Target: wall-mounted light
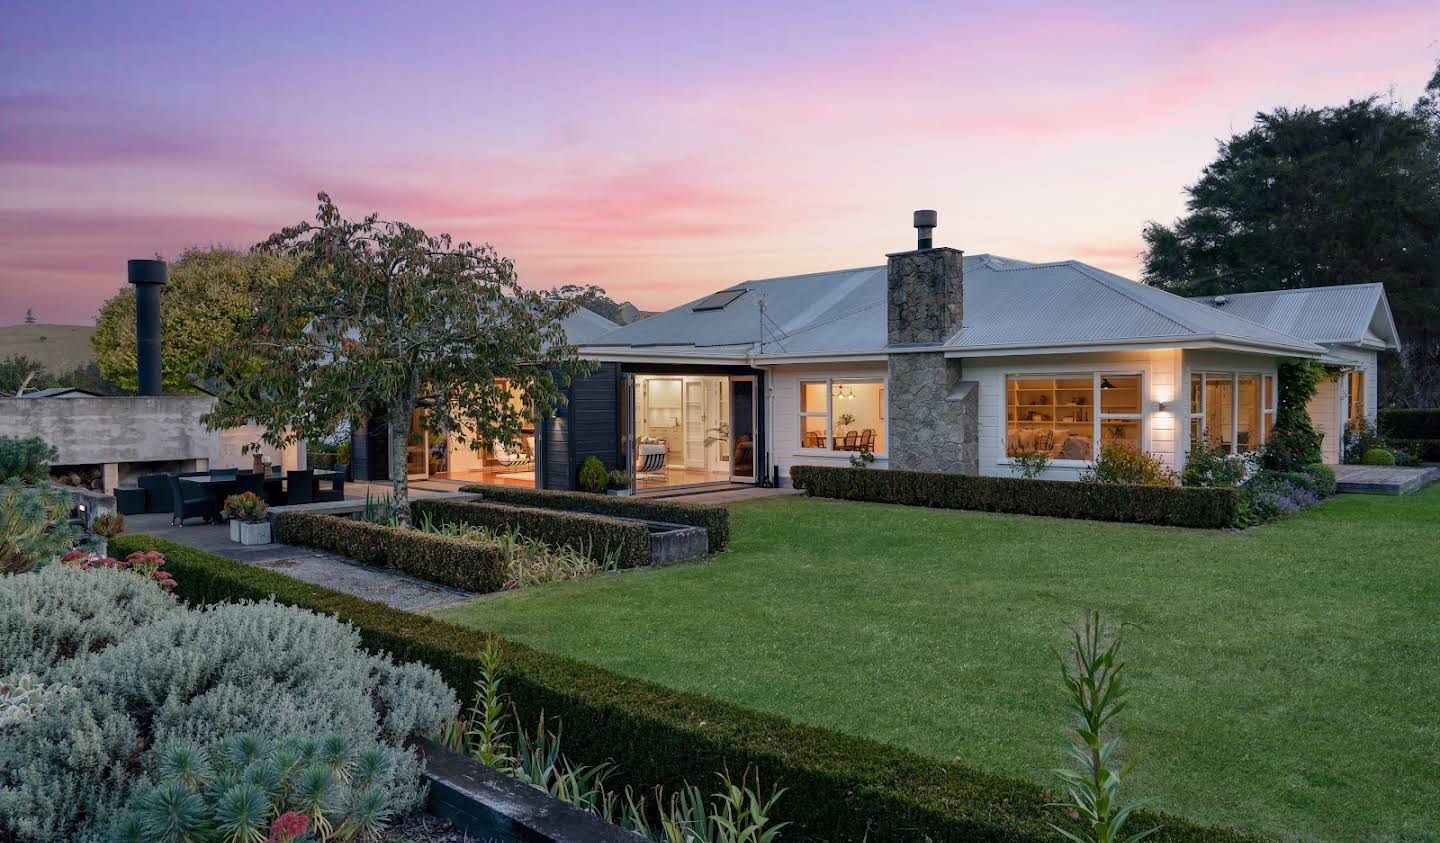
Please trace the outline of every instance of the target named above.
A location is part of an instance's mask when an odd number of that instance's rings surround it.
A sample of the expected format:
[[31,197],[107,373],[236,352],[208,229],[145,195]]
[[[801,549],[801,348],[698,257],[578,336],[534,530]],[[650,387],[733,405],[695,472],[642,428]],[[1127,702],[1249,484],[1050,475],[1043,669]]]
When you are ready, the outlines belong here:
[[1170,412],[1170,407],[1168,402],[1164,401],[1159,401],[1161,402],[1157,402],[1157,411],[1161,413],[1166,413]]

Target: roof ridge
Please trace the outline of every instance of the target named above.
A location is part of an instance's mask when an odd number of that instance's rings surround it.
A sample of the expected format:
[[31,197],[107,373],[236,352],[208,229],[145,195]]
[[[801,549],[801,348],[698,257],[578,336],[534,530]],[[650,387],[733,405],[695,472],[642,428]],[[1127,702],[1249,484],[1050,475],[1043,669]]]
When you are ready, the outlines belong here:
[[[1122,288],[1121,284],[1136,286],[1137,282],[1130,281],[1117,276],[1112,276],[1102,270],[1096,270],[1098,275],[1091,272],[1094,268],[1075,260],[1062,262],[1083,275],[1111,289],[1180,328],[1191,333],[1201,333],[1194,325],[1183,322],[1174,315],[1164,312],[1130,290]],[[1185,302],[1182,297],[1174,297]]]

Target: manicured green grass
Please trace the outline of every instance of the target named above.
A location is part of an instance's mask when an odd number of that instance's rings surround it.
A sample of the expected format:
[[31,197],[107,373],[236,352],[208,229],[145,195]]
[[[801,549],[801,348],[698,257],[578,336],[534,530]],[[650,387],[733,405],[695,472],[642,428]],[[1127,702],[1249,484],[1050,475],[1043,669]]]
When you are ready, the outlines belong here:
[[1408,498],[1340,497],[1281,523],[1240,533],[1194,531],[795,498],[756,501],[735,507],[731,550],[704,562],[493,595],[439,611],[438,615],[661,683],[1052,785],[1066,721],[1056,653],[1066,646],[1066,627],[1092,608],[1130,625],[1125,651],[1133,673],[1132,706],[1121,718],[1125,747],[1140,759],[1129,794],[1155,798],[1156,807],[1193,818],[1300,840],[1440,840],[1440,485]]

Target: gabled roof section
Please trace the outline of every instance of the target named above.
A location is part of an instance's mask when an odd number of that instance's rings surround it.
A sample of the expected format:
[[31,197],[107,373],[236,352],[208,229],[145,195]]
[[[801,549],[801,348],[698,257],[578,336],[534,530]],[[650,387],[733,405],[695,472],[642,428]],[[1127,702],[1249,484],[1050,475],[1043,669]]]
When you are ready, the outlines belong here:
[[584,307],[579,307],[563,320],[561,324],[570,345],[583,345],[620,327],[607,318]]
[[1379,283],[1365,283],[1197,297],[1192,300],[1206,305],[1215,310],[1257,322],[1270,328],[1325,345],[1350,345],[1377,350],[1399,349],[1399,338],[1383,285]]

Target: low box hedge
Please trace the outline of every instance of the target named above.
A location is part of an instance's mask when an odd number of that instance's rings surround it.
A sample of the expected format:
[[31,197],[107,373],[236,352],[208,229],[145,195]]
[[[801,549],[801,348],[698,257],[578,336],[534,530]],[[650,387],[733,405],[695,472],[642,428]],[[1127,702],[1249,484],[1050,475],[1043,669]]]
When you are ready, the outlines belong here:
[[1199,528],[1228,528],[1238,521],[1240,502],[1236,489],[1128,485],[979,476],[903,470],[808,466],[792,466],[792,483],[812,496],[943,508]]
[[[619,764],[612,783],[674,787],[688,781],[709,788],[717,770],[757,770],[765,787],[777,785],[786,789],[772,817],[778,822],[793,822],[783,833],[786,841],[1060,841],[1048,822],[1066,822],[1060,810],[1046,807],[1052,796],[1039,786],[931,759],[881,743],[791,721],[635,679],[502,639],[504,683],[526,723],[540,715],[563,722],[563,748],[568,757],[587,764],[610,758]],[[337,616],[356,627],[368,648],[434,666],[465,697],[479,675],[478,655],[489,637],[484,633],[367,601],[155,537],[128,534],[111,540],[116,554],[153,549],[164,552],[180,596],[192,604],[267,598]],[[1143,811],[1132,820],[1132,830],[1161,826],[1153,840],[1174,842],[1255,843],[1263,838]]]
[[361,563],[387,568],[432,582],[478,593],[500,591],[508,577],[506,556],[501,548],[461,539],[318,513],[288,512],[277,515],[275,522],[275,539],[280,542],[317,548],[343,555]]
[[647,566],[651,560],[650,532],[644,524],[591,514],[496,503],[456,501],[443,499],[420,499],[412,502],[412,517],[417,520],[427,515],[437,524],[462,524],[507,530],[513,529],[528,537],[543,541],[551,545],[568,547],[597,562],[604,562],[608,552],[618,554],[620,567]]
[[724,549],[729,539],[729,511],[722,506],[587,493],[532,489],[523,487],[481,484],[463,487],[461,491],[481,494],[484,499],[501,503],[675,523],[705,528],[707,532],[710,552],[715,553]]
[[1407,408],[1390,408],[1379,410],[1377,426],[1380,432],[1387,437],[1398,440],[1440,440],[1440,408],[1411,409]]

